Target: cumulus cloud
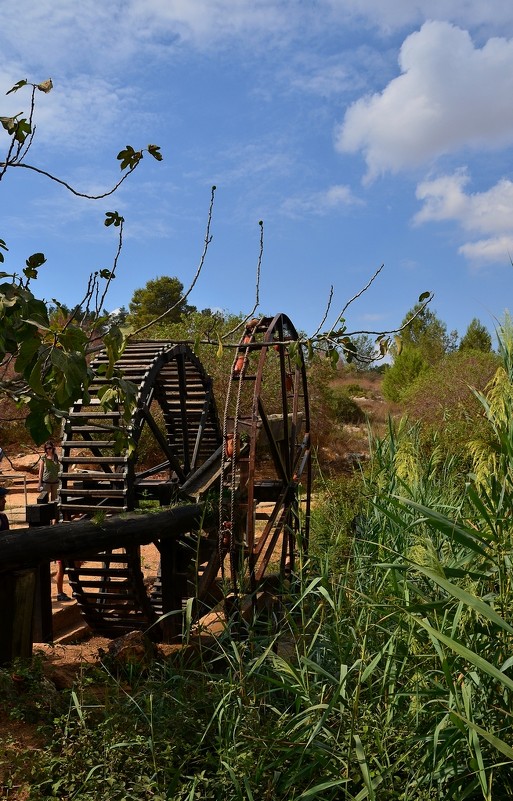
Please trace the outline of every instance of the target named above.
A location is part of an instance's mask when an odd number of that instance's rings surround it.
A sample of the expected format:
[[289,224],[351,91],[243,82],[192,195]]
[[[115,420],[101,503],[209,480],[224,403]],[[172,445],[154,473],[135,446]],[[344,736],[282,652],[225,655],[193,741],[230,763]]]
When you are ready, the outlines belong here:
[[361,200],[354,195],[350,187],[346,185],[334,185],[325,190],[318,192],[306,197],[297,197],[289,198],[282,204],[282,210],[287,216],[296,217],[307,215],[312,215],[323,216],[338,210],[364,204]]
[[465,243],[459,248],[459,252],[473,262],[503,262],[513,250],[513,182],[507,179],[501,179],[497,184],[486,191],[473,193],[464,191],[471,180],[466,170],[460,170],[451,175],[446,175],[420,183],[417,188],[416,197],[424,203],[421,209],[414,217],[414,223],[418,225],[429,222],[456,221],[464,230],[476,235],[485,235],[481,239]]
[[394,172],[418,166],[442,155],[468,148],[487,150],[513,144],[513,40],[490,38],[481,49],[475,46],[468,32],[446,22],[426,22],[419,31],[406,38],[401,48],[399,59],[401,74],[390,82],[382,92],[358,100],[350,106],[337,133],[336,146],[342,152],[362,152],[367,164],[367,182],[388,171]]

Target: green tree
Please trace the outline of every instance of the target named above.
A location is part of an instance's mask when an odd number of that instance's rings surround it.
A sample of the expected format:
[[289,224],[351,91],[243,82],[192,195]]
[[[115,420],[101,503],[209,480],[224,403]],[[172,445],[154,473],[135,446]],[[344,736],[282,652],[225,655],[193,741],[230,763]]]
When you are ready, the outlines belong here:
[[401,348],[396,348],[394,361],[391,367],[384,373],[383,393],[386,398],[394,402],[401,402],[410,388],[419,376],[429,368],[434,366],[447,354],[456,350],[457,332],[453,331],[448,335],[445,323],[439,319],[435,312],[430,309],[423,303],[419,302],[409,311],[401,324]]
[[411,386],[422,373],[429,369],[429,364],[425,358],[420,348],[410,346],[402,350],[400,354],[396,356],[393,364],[385,371],[382,386],[382,391],[385,398],[393,402],[401,402]]
[[477,318],[473,318],[460,342],[459,347],[459,351],[470,350],[475,350],[485,352],[490,352],[492,349],[492,339],[490,334],[486,328]]
[[418,349],[421,353],[424,360],[430,365],[434,364],[446,354],[456,349],[457,332],[453,331],[448,335],[446,325],[430,308],[418,302],[407,314],[401,324],[404,329],[401,334],[404,349]]
[[[467,453],[469,441],[482,435],[487,425],[475,391],[483,392],[495,374],[499,363],[499,357],[494,353],[475,350],[461,350],[449,354],[434,366],[422,373],[408,390],[404,399],[405,408],[409,418],[422,421],[423,439],[437,442],[445,454],[456,454],[461,457]],[[470,465],[466,464],[466,470],[470,469]]]
[[166,322],[173,323],[179,322],[185,315],[196,311],[195,307],[188,305],[183,295],[183,285],[177,277],[162,276],[148,281],[144,287],[135,290],[129,305],[129,313],[127,321],[132,327],[136,329],[146,325],[157,318],[165,316]]

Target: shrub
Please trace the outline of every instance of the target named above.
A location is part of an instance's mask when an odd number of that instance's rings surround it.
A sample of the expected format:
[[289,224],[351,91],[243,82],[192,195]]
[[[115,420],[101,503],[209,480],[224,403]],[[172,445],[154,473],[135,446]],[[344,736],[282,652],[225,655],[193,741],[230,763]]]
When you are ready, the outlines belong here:
[[344,424],[352,424],[356,425],[365,422],[366,416],[364,412],[361,408],[346,390],[332,390],[331,404],[334,416],[337,422]]
[[349,383],[344,387],[344,391],[351,397],[368,397],[370,392],[358,383]]
[[385,371],[382,386],[382,391],[385,398],[390,401],[395,402],[401,402],[408,390],[419,376],[428,369],[428,364],[426,360],[419,349],[413,348],[405,348],[395,359],[394,363]]
[[448,355],[433,367],[422,373],[404,396],[405,408],[410,418],[422,421],[426,440],[435,433],[438,442],[445,451],[453,454],[465,452],[469,440],[475,439],[486,424],[484,418],[482,406],[476,397],[474,390],[483,391],[498,367],[498,359],[497,355],[480,351],[463,350]]

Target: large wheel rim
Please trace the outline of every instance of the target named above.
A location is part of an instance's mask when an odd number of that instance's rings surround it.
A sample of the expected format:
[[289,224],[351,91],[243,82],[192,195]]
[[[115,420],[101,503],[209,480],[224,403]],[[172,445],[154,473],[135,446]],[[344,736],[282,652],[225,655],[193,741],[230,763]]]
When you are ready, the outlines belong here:
[[[225,484],[229,501],[222,506],[220,542],[224,548],[224,559],[229,558],[231,576],[236,593],[241,590],[246,564],[251,590],[256,591],[267,575],[272,574],[287,580],[294,572],[296,558],[300,549],[305,554],[308,545],[311,487],[311,463],[310,422],[305,363],[298,335],[289,318],[279,313],[276,317],[250,321],[244,333],[233,361],[231,385],[225,408],[224,432],[226,459]],[[267,459],[260,455],[267,452]]]

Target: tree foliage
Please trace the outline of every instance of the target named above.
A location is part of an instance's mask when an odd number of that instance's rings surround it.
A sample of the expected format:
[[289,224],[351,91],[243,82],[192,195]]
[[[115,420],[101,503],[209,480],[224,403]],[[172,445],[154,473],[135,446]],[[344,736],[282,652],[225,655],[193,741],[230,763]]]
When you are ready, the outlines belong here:
[[384,395],[389,401],[398,402],[403,401],[407,393],[419,376],[438,363],[445,355],[454,351],[456,347],[457,332],[453,331],[448,335],[446,324],[430,309],[426,305],[419,302],[408,312],[401,325],[402,330],[401,335],[400,347],[395,347],[393,351],[395,357],[392,366],[384,373],[383,390]]
[[184,316],[196,311],[196,307],[188,305],[183,296],[184,286],[177,277],[161,276],[147,282],[143,288],[136,289],[129,304],[129,315],[126,322],[135,329],[147,325],[157,318],[165,316],[166,323],[178,323]]
[[399,402],[403,400],[408,390],[418,377],[429,368],[429,364],[423,354],[421,349],[410,346],[403,349],[396,357],[393,364],[384,372],[382,388],[383,394],[386,399],[393,402]]
[[434,437],[445,453],[458,454],[466,453],[469,441],[481,433],[486,425],[480,404],[474,391],[483,392],[496,372],[499,362],[498,355],[475,350],[461,350],[447,355],[434,366],[422,373],[405,394],[405,408],[410,418],[422,421],[425,437]]
[[406,315],[401,325],[404,329],[402,333],[403,349],[418,349],[427,364],[434,364],[447,353],[451,352],[456,349],[457,332],[453,331],[448,335],[446,324],[440,320],[435,311],[424,305],[417,303]]
[[490,352],[492,348],[492,339],[490,334],[486,328],[477,318],[473,318],[460,342],[459,347],[459,351],[474,350],[485,352]]

